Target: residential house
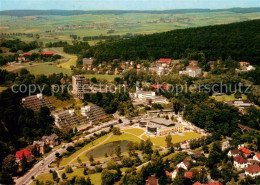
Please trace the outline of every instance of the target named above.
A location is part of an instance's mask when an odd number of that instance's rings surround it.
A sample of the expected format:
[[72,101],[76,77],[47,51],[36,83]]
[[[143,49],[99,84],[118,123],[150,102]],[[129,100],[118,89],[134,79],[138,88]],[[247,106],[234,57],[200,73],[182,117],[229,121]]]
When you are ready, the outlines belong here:
[[193,173],[191,172],[185,172],[184,176],[187,178],[191,179],[193,175]]
[[42,136],[42,140],[46,146],[47,145],[49,145],[52,149],[55,145],[56,146],[59,144],[58,137],[56,134],[53,134],[49,136]]
[[237,149],[232,149],[234,150],[230,150],[227,155],[230,157],[235,157],[240,155],[240,151]]
[[23,98],[21,103],[24,108],[25,106],[25,108],[33,110],[35,112],[39,112],[42,106],[43,107],[47,107],[51,110],[55,109],[54,108],[48,99],[44,98],[43,94],[39,93],[40,94],[33,95]]
[[184,160],[176,166],[179,168],[183,168],[184,170],[188,170],[190,166],[190,164],[188,160]]
[[16,152],[16,161],[19,162],[22,160],[23,156],[27,159],[27,162],[31,162],[33,160],[33,156],[31,152],[31,150],[27,149],[23,149],[21,150]]
[[43,52],[42,55],[47,56],[53,56],[54,54],[54,53],[49,51],[47,52]]
[[235,168],[242,169],[246,168],[247,166],[248,168],[248,164],[249,164],[247,160],[240,156],[236,156],[235,158],[234,156],[234,164]]
[[169,58],[160,58],[157,62],[157,67],[161,67],[166,68],[170,67],[171,61],[171,59]]
[[159,185],[158,180],[159,179],[155,179],[157,178],[153,175],[151,177],[150,175],[146,181],[145,185]]
[[189,66],[194,66],[192,67],[198,66],[198,61],[196,60],[190,60],[189,62]]
[[86,67],[88,69],[86,70],[91,70],[92,65],[93,61],[93,58],[83,58],[82,63],[82,65]]
[[247,157],[251,156],[253,152],[250,150],[244,147],[239,148],[239,150]]
[[37,148],[37,150],[40,154],[44,154],[44,142],[42,141],[34,141],[33,144],[33,146]]
[[259,154],[255,154],[253,157],[253,160],[255,160],[259,162],[260,162],[260,153]]
[[172,172],[170,172],[166,170],[165,173],[167,177],[172,178]]
[[229,141],[226,141],[222,143],[222,151],[223,151],[229,148],[230,146],[230,145]]
[[201,75],[202,71],[200,67],[196,66],[187,66],[185,71],[179,71],[179,74],[182,75],[187,75],[191,77],[197,77]]
[[175,179],[178,173],[178,168],[176,168],[172,173],[172,180]]
[[254,165],[249,165],[245,170],[245,175],[247,176],[251,176],[253,178],[259,177],[260,175],[260,166],[257,164],[252,164]]

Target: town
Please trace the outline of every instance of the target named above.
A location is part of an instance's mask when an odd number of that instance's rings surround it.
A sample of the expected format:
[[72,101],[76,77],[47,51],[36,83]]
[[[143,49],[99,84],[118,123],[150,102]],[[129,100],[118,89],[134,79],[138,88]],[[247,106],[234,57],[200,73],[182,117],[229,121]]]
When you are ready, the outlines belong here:
[[[0,29],[0,102],[0,184],[37,185],[113,185],[236,185],[260,184],[260,110],[259,79],[260,73],[258,48],[260,21],[258,19],[248,21],[212,26],[199,27],[145,35],[133,35],[126,37],[108,40],[101,40],[94,45],[72,34],[74,41],[39,41],[41,35],[33,36],[33,41],[12,38]],[[56,31],[65,31],[90,27],[82,25],[70,25],[65,26],[55,26]],[[167,18],[156,21],[156,23],[174,23],[182,18]],[[185,23],[193,19],[183,19]],[[116,28],[122,24],[116,24]]]

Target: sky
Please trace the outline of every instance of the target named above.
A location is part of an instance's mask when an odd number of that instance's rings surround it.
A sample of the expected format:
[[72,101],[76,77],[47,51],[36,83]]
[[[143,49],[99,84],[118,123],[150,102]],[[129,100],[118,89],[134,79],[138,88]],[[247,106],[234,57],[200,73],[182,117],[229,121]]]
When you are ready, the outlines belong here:
[[51,9],[72,10],[154,10],[177,9],[187,9],[204,8],[217,9],[221,8],[244,7],[260,7],[260,0],[0,0],[0,10],[11,10],[24,9],[47,10]]

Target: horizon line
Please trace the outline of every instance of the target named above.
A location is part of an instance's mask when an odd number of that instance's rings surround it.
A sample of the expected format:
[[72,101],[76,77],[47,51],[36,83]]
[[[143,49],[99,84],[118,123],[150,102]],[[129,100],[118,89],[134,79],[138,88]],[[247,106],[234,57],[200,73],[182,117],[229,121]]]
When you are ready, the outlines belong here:
[[77,9],[73,10],[67,9],[11,9],[1,10],[0,8],[0,11],[19,11],[19,10],[23,11],[27,10],[42,11],[55,11],[59,10],[66,11],[141,11],[159,11],[176,10],[226,10],[236,8],[246,9],[253,8],[260,8],[259,6],[255,7],[238,7],[220,8],[188,8],[184,8],[166,9],[145,9],[141,10],[135,9],[127,10],[129,9]]

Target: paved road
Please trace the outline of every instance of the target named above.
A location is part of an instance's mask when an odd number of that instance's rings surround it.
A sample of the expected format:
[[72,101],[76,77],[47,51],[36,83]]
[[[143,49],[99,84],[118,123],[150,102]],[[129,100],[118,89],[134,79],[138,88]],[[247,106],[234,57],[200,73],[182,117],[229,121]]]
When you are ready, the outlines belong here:
[[[24,185],[30,184],[32,175],[33,176],[36,177],[40,172],[45,170],[48,169],[48,165],[50,165],[55,159],[56,158],[55,153],[57,153],[57,152],[61,154],[67,150],[64,148],[60,148],[52,153],[42,160],[37,163],[23,176],[19,178],[15,181],[17,185],[21,185],[26,184]],[[115,124],[118,122],[116,121],[111,121],[108,123],[101,126],[103,127],[99,126],[91,129],[88,131],[93,133],[87,135],[82,138],[87,139],[91,137],[95,134],[99,134],[103,131],[108,131],[111,124]],[[75,141],[76,142],[78,141],[76,140],[70,143],[66,144],[69,146],[70,145],[74,145]]]
[[17,185],[21,185],[26,184],[24,185],[30,184],[31,180],[32,182],[31,177],[33,176],[35,177],[39,173],[41,169],[47,168],[50,163],[56,158],[55,153],[62,153],[67,150],[61,148],[57,150],[49,155],[45,158],[34,165],[32,169],[31,169],[23,176],[17,179],[16,182]]

